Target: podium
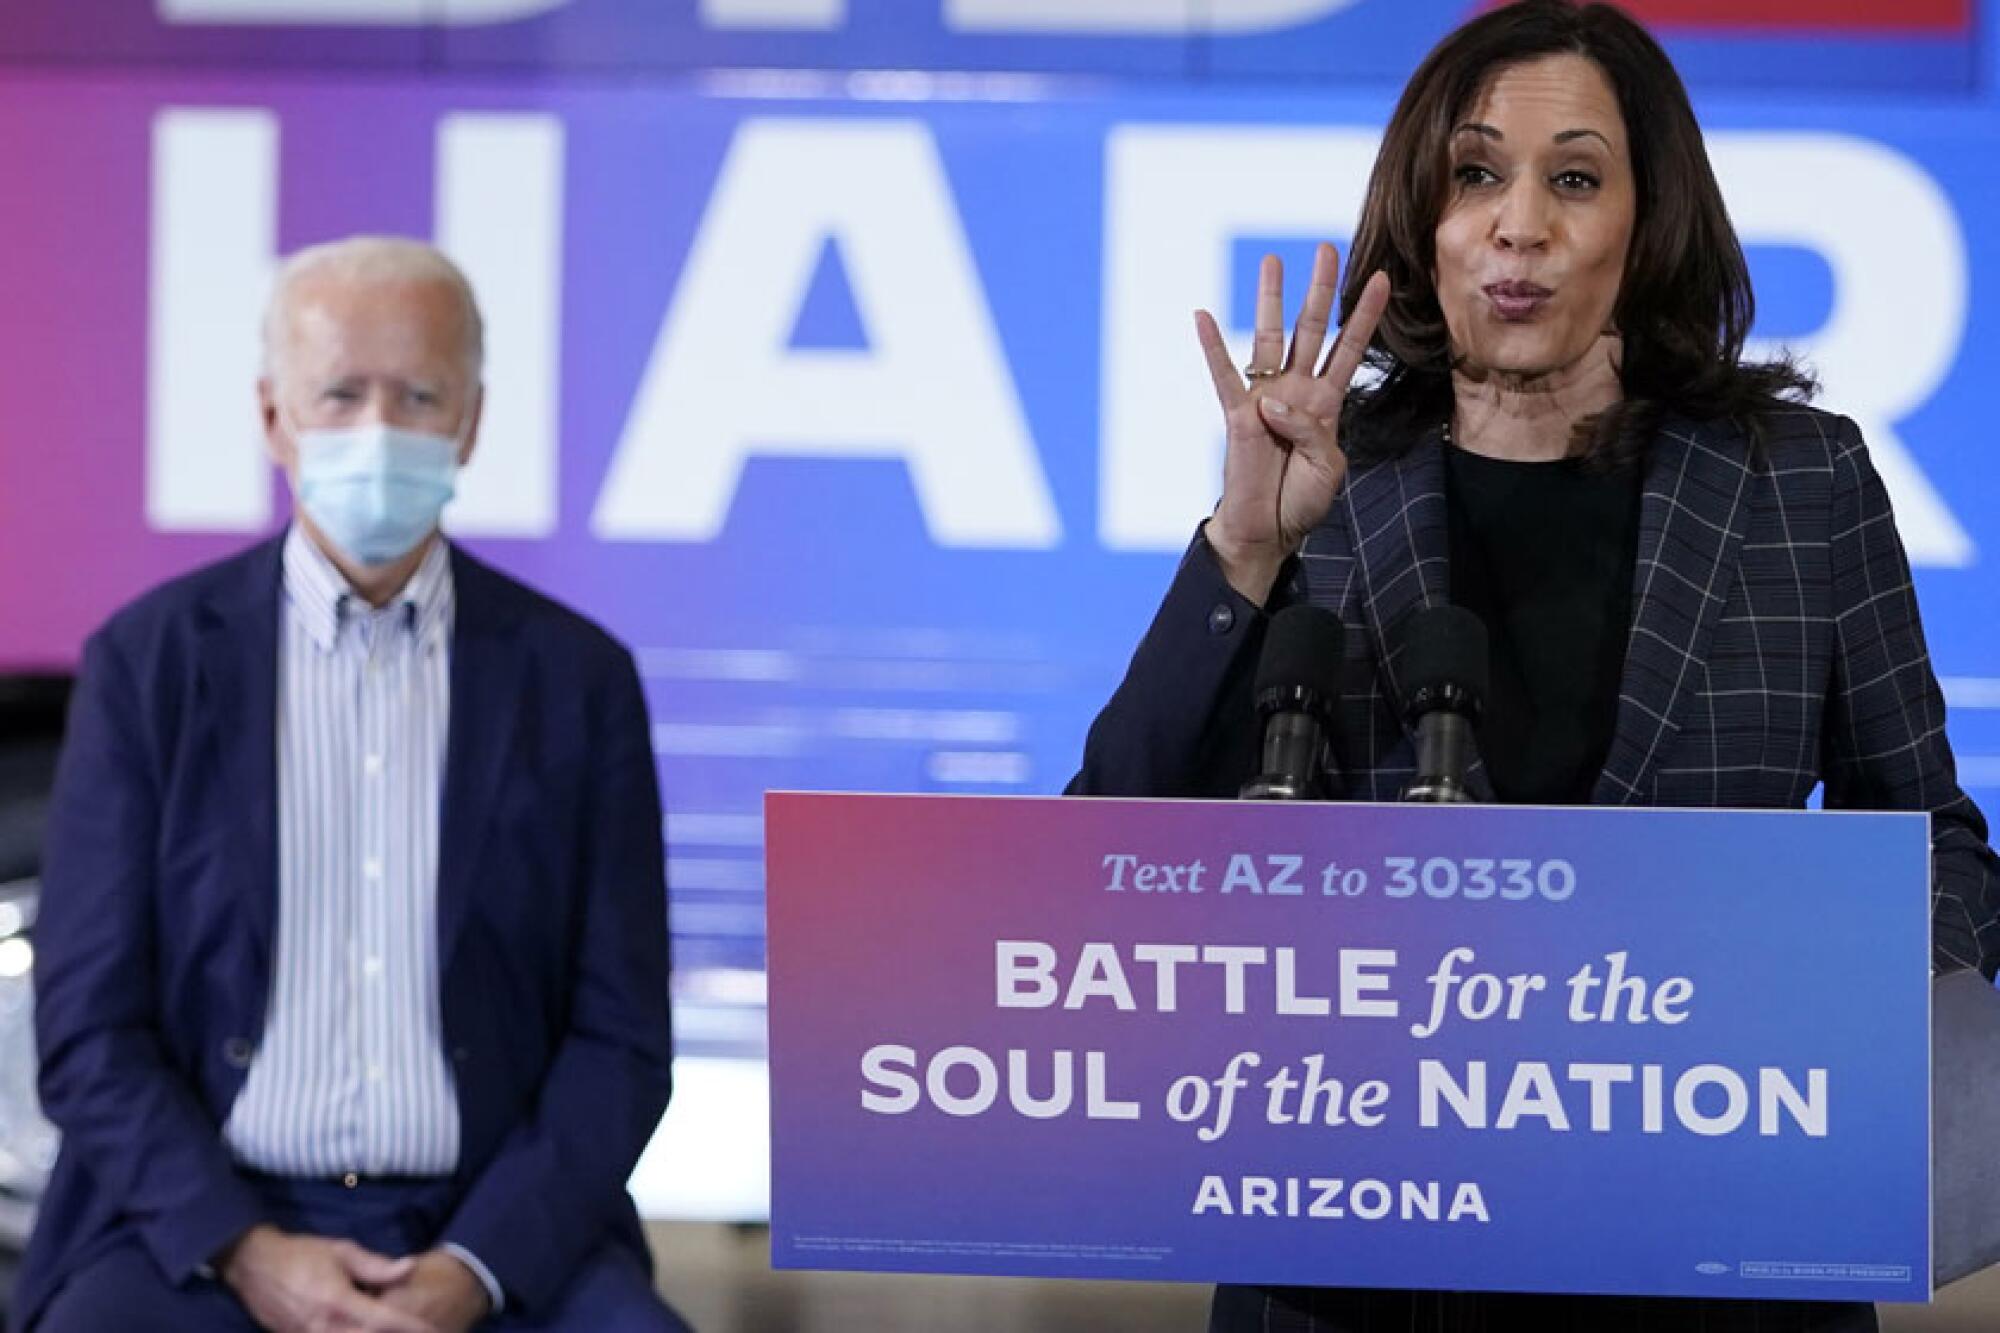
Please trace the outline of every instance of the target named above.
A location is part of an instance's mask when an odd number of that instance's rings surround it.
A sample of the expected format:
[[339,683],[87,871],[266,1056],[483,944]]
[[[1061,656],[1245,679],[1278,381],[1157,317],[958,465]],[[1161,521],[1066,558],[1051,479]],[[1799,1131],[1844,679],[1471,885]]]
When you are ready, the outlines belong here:
[[[2000,1138],[2000,1001],[1975,973],[1941,980],[1931,1027],[1928,818],[1906,814],[771,794],[766,815],[773,1136],[773,1264],[782,1267],[1248,1283],[1782,1299],[1923,1301],[1938,1283],[2000,1259]],[[1933,1036],[1937,1139],[1933,1203]]]
[[1939,978],[1932,987],[1932,1068],[1934,1285],[1940,1287],[2000,1262],[2000,994],[1977,972],[1962,971]]

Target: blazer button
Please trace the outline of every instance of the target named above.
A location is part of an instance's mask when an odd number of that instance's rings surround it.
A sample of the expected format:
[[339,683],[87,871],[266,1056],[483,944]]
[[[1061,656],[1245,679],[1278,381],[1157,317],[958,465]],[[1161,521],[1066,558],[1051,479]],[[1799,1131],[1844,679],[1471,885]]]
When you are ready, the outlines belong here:
[[239,1037],[230,1037],[223,1043],[223,1053],[225,1061],[233,1068],[246,1069],[250,1065],[254,1052],[252,1044],[246,1039]]
[[463,1065],[467,1063],[470,1057],[470,1052],[468,1047],[461,1045],[451,1047],[450,1058],[454,1064]]
[[1225,635],[1234,627],[1236,616],[1232,607],[1225,603],[1219,603],[1213,607],[1209,614],[1207,623],[1210,633],[1214,635]]

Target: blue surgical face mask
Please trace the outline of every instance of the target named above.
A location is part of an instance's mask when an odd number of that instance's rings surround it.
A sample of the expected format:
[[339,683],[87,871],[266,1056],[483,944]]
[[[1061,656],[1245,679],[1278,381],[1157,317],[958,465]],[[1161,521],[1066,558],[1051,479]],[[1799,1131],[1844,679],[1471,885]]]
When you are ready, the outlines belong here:
[[366,565],[388,564],[412,550],[437,526],[442,509],[454,494],[459,442],[449,438],[378,423],[349,428],[294,431],[298,449],[297,500],[319,529],[345,553]]

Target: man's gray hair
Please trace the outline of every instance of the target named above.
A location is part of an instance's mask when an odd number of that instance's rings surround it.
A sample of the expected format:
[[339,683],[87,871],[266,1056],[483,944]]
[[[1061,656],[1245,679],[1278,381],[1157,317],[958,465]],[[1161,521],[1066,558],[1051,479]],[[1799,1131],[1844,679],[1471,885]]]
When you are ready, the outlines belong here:
[[470,283],[457,265],[431,244],[403,237],[362,235],[302,248],[284,259],[276,273],[263,324],[264,373],[279,378],[297,289],[306,279],[326,277],[357,282],[435,282],[453,290],[463,306],[464,355],[470,381],[478,383],[483,363],[483,321]]

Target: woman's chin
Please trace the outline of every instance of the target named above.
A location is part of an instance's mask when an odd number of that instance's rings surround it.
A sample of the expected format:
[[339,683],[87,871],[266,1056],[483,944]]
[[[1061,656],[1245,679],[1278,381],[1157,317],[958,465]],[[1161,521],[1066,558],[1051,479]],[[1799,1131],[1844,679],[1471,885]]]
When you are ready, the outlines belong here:
[[1471,351],[1460,360],[1457,370],[1474,381],[1495,378],[1513,381],[1531,381],[1556,377],[1579,370],[1595,355],[1601,355],[1598,342],[1594,340],[1580,348],[1557,346],[1551,338],[1536,336],[1496,339]]

